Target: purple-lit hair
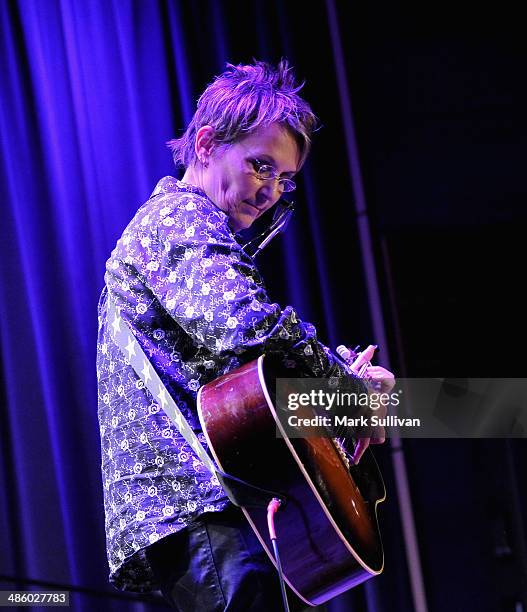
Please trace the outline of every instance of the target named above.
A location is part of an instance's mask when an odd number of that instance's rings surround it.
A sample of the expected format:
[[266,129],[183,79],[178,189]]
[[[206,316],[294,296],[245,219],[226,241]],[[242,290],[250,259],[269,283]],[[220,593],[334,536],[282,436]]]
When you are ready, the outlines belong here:
[[214,141],[219,144],[228,145],[247,136],[259,128],[276,122],[289,130],[296,140],[300,154],[300,166],[302,166],[310,150],[312,133],[317,128],[317,120],[308,103],[297,94],[304,84],[298,85],[287,60],[282,59],[276,67],[265,62],[257,61],[249,65],[237,65],[227,64],[227,70],[211,82],[198,100],[196,111],[182,138],[170,140],[167,145],[172,152],[175,165],[187,167],[196,162],[195,145],[196,132],[204,125],[211,125],[215,131]]

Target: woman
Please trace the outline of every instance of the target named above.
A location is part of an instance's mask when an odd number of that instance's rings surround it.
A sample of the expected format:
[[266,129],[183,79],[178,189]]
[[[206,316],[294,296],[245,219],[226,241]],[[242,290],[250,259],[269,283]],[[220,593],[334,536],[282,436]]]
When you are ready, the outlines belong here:
[[186,167],[181,181],[165,176],[157,185],[150,199],[142,206],[124,232],[107,263],[106,284],[99,305],[98,375],[103,477],[110,580],[119,589],[145,591],[160,588],[173,606],[183,611],[266,610],[282,605],[278,583],[273,567],[238,509],[231,505],[216,478],[205,470],[111,339],[111,322],[106,319],[109,293],[193,430],[200,431],[196,410],[197,390],[204,384],[263,353],[279,355],[312,376],[350,376],[347,367],[317,340],[314,326],[301,322],[291,306],[282,309],[270,300],[254,263],[237,241],[235,233],[246,228],[278,201],[283,192],[295,189],[294,177],[306,160],[316,119],[307,102],[301,99],[290,66],[283,60],[276,68],[261,62],[244,66],[230,66],[208,86],[183,137],[169,142],[176,164]]

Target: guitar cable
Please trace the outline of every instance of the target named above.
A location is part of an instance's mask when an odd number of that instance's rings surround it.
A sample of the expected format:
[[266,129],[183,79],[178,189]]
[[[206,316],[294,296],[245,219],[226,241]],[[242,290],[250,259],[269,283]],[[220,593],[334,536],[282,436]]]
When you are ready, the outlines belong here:
[[276,533],[274,523],[274,516],[278,510],[282,502],[277,498],[272,498],[267,507],[267,519],[269,534],[273,546],[273,550],[279,577],[281,591],[285,612],[289,612],[290,611],[287,598],[282,568],[279,555]]

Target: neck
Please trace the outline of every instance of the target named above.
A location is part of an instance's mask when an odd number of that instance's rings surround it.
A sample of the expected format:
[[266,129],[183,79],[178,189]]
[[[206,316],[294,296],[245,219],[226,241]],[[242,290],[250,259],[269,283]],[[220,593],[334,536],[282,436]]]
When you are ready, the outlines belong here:
[[193,186],[197,187],[206,193],[204,186],[203,171],[201,167],[197,168],[196,165],[190,165],[186,170],[181,180],[183,182]]

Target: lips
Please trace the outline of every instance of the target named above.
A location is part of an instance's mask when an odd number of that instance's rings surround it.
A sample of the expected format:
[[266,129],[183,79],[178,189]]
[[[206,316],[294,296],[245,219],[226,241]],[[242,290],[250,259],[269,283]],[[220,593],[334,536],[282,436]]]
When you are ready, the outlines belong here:
[[248,204],[250,206],[255,209],[259,212],[262,212],[263,209],[248,201],[244,201],[244,203]]

